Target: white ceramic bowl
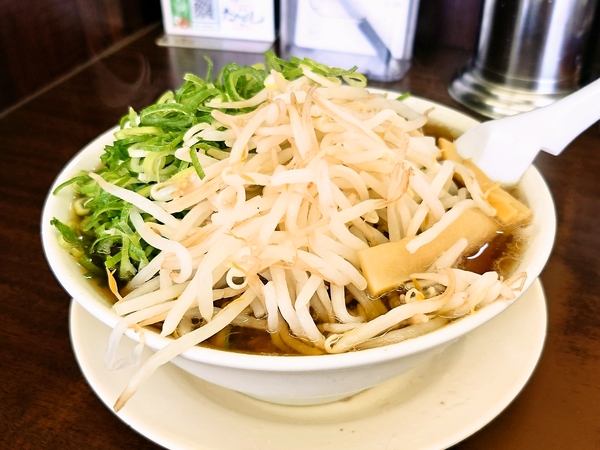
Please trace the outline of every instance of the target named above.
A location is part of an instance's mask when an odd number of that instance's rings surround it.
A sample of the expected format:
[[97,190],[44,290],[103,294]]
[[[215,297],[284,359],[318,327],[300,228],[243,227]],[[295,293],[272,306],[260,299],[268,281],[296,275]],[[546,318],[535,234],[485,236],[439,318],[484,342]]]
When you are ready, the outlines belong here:
[[[401,374],[438,354],[458,339],[502,312],[513,302],[494,302],[477,312],[427,335],[384,347],[342,354],[314,356],[262,356],[236,353],[197,347],[188,350],[171,362],[207,381],[271,402],[294,405],[318,404],[337,400],[357,393]],[[58,195],[49,195],[44,206],[41,226],[43,245],[49,264],[58,280],[69,294],[94,316],[110,327],[114,327],[119,318],[110,308],[111,303],[102,292],[82,276],[82,272],[75,262],[57,242],[57,232],[49,223],[53,217],[67,221],[72,197],[66,188]],[[539,275],[550,255],[554,240],[556,221],[554,205],[547,186],[537,170],[532,165],[523,177],[520,186],[533,213],[535,234],[517,271],[526,271],[528,275],[523,293]],[[112,129],[92,142],[73,158],[59,175],[53,187],[70,178],[83,169],[89,170],[97,167],[105,144],[112,142]],[[412,96],[406,102],[420,112],[435,106],[431,119],[445,125],[459,134],[478,123],[474,119],[449,108]],[[166,346],[169,340],[153,332],[147,334],[147,346],[156,350]],[[134,340],[138,336],[130,330],[128,336]]]

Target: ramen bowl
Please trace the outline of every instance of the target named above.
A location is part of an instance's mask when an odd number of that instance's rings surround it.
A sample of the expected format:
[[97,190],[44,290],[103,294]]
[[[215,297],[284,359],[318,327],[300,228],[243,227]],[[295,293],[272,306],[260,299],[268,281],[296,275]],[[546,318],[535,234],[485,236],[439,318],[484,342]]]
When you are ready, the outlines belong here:
[[[550,255],[554,240],[556,221],[554,205],[548,187],[535,167],[530,166],[519,184],[520,191],[533,213],[530,242],[515,271],[528,273],[522,290],[518,292],[515,300],[494,302],[469,315],[425,335],[387,346],[337,354],[310,356],[274,356],[231,352],[196,346],[185,351],[170,362],[208,382],[269,402],[290,405],[311,405],[335,401],[351,396],[402,374],[433,358],[461,338],[503,312],[525,292],[539,275]],[[49,223],[54,216],[65,222],[69,218],[72,195],[65,188],[57,195],[48,195],[43,211],[41,230],[44,250],[49,264],[57,279],[72,298],[96,318],[112,329],[121,318],[111,310],[112,303],[106,293],[82,275],[82,271],[73,258],[58,244],[57,231]],[[423,111],[434,108],[429,116],[431,121],[445,127],[458,135],[477,124],[475,120],[450,108],[416,97],[410,97],[406,101],[414,110]],[[113,130],[109,130],[88,145],[72,159],[59,175],[53,188],[83,170],[90,170],[97,167],[105,145],[112,141]],[[171,340],[150,329],[145,333],[147,346],[155,351],[167,346]],[[129,338],[139,341],[139,336],[131,329],[125,333]]]

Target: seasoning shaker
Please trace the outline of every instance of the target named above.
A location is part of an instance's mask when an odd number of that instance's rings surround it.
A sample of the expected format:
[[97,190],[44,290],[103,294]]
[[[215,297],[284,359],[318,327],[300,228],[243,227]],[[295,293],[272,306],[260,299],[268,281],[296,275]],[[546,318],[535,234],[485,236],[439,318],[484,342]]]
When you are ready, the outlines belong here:
[[480,34],[475,56],[468,64],[451,82],[448,89],[449,93],[456,101],[485,116],[495,118],[521,113],[549,104],[580,88],[583,59],[589,45],[598,0],[484,0]]

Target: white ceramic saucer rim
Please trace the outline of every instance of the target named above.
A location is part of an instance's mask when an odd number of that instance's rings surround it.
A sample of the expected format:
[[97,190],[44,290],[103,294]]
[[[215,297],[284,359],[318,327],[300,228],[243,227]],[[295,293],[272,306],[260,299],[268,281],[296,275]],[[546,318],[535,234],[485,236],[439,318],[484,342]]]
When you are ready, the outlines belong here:
[[[547,323],[545,297],[540,283],[537,279],[530,289],[505,312],[460,340],[432,362],[433,366],[445,363],[446,371],[434,375],[435,383],[425,384],[426,391],[415,394],[403,402],[393,403],[402,396],[393,390],[403,384],[397,379],[359,395],[344,404],[325,405],[318,407],[288,407],[264,403],[195,378],[169,363],[153,375],[118,415],[124,422],[149,439],[167,448],[180,449],[222,450],[245,447],[252,448],[249,442],[253,442],[265,450],[284,448],[291,450],[320,448],[354,450],[385,444],[390,448],[433,449],[445,448],[470,436],[495,418],[517,396],[532,374],[543,349]],[[103,349],[110,329],[94,318],[74,301],[71,310],[71,332],[74,351],[83,373],[92,388],[109,409],[131,373],[109,372],[102,367]],[[342,421],[316,424],[303,416],[310,412],[351,410],[363,406],[371,409],[365,417],[345,417]],[[409,376],[421,380],[433,377],[422,372],[429,368],[418,368],[416,372],[403,375],[405,384]],[[159,422],[150,412],[154,409],[167,408]],[[516,360],[511,364],[497,356],[503,351]],[[173,403],[183,397],[188,402],[175,409]],[[420,426],[411,426],[411,422],[421,417]],[[92,336],[99,328],[106,336]],[[227,430],[219,424],[223,419],[228,422]],[[404,429],[401,437],[397,429]],[[193,413],[194,419],[185,413]]]

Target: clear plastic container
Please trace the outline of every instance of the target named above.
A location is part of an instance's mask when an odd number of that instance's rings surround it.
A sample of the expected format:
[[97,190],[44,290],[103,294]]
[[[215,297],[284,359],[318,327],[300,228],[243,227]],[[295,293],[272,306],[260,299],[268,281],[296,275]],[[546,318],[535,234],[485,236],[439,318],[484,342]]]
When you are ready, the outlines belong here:
[[385,81],[399,80],[405,75],[411,63],[419,0],[287,0],[281,2],[280,41],[280,52],[282,57],[307,57],[334,67],[348,68],[357,65],[359,71],[372,80]]

